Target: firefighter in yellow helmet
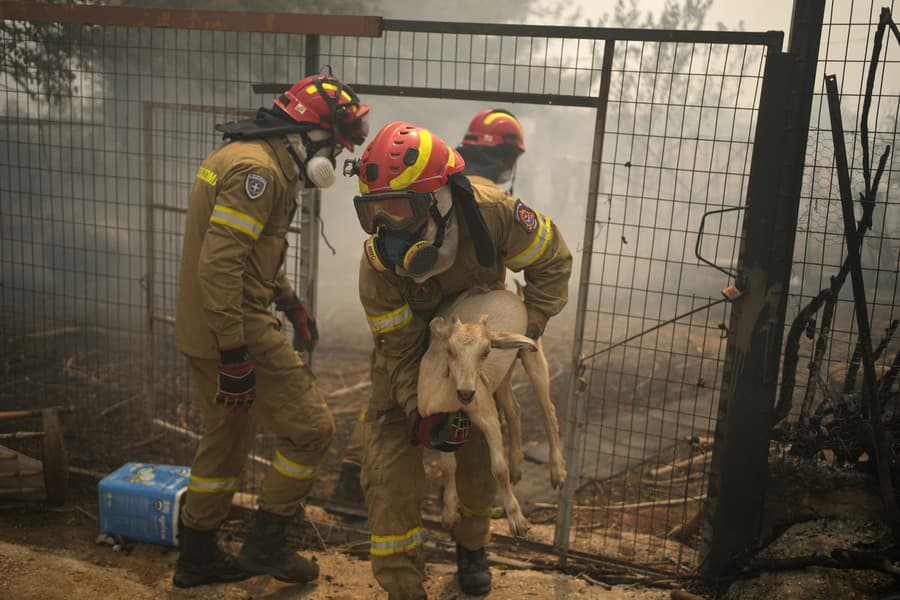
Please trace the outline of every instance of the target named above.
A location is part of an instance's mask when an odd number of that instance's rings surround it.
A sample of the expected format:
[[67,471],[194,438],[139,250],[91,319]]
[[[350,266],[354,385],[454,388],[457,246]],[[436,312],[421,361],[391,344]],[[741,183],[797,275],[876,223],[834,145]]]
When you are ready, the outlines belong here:
[[[331,76],[317,75],[303,79],[276,99],[271,109],[260,108],[255,118],[219,126],[228,142],[208,155],[198,169],[187,212],[176,309],[176,345],[188,358],[204,422],[204,432],[194,459],[183,514],[181,548],[173,580],[178,588],[238,580],[264,573],[286,582],[303,583],[318,576],[318,565],[291,550],[284,534],[311,486],[321,460],[333,438],[335,424],[307,366],[280,332],[281,326],[269,309],[273,302],[293,325],[297,349],[310,351],[317,337],[313,321],[293,290],[283,270],[287,231],[297,208],[296,195],[305,187],[328,187],[333,183],[335,159],[343,147],[351,149],[365,140],[367,108],[350,88]],[[217,545],[216,530],[227,515],[246,458],[260,423],[277,436],[276,452],[265,479],[251,530],[237,558],[224,553]]]
[[528,336],[540,337],[549,318],[566,305],[572,255],[554,222],[496,187],[471,182],[463,173],[465,164],[460,154],[427,129],[396,121],[382,128],[349,171],[358,173],[361,194],[353,199],[359,222],[370,238],[365,242],[359,276],[359,295],[375,342],[371,398],[364,417],[363,440],[365,448],[361,480],[367,505],[371,540],[371,560],[376,581],[396,600],[425,598],[420,508],[425,490],[422,447],[458,453],[457,483],[461,516],[451,533],[457,544],[457,582],[464,593],[482,595],[492,590],[485,549],[490,537],[490,509],[498,488],[490,470],[488,447],[480,431],[470,428],[465,412],[441,413],[423,418],[418,412],[416,395],[419,363],[428,343],[428,325],[440,303],[473,286],[503,284],[507,268],[525,275]]
[[[520,122],[508,109],[484,109],[473,117],[461,142],[456,149],[466,162],[463,172],[472,184],[498,187],[507,186],[512,194],[517,159],[525,152],[523,129]],[[343,453],[339,476],[331,499],[336,502],[359,506],[364,503],[363,493],[359,481],[363,455],[362,434],[366,411],[362,409]]]

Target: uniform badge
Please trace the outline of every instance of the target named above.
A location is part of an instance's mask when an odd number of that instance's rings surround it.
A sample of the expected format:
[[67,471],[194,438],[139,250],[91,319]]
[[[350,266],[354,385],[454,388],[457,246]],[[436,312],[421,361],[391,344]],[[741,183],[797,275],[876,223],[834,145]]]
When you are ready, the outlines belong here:
[[515,206],[515,219],[526,233],[531,234],[537,230],[539,222],[535,211],[524,204],[521,200],[517,200]]
[[257,199],[263,195],[267,187],[268,182],[266,178],[256,173],[249,173],[245,180],[245,190],[248,196],[252,200]]

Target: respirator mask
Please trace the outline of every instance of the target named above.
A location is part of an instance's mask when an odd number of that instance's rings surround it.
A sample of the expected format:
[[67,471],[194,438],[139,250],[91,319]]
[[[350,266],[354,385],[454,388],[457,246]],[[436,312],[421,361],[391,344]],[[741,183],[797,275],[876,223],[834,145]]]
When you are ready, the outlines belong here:
[[330,133],[323,129],[312,129],[305,131],[285,134],[287,148],[297,167],[299,176],[302,177],[307,187],[320,188],[327,188],[334,184],[335,178],[335,157],[343,150]]
[[382,271],[390,269],[402,276],[409,277],[420,283],[448,269],[454,262],[458,245],[458,229],[451,189],[446,185],[433,192],[418,192],[410,190],[403,190],[356,196],[354,202],[360,225],[370,236],[365,245],[365,252],[371,264],[378,270]]

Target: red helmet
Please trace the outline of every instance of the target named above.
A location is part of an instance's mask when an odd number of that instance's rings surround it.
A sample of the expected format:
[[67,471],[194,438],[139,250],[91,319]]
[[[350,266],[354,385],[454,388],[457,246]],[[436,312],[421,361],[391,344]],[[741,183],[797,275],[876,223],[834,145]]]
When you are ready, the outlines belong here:
[[462,145],[487,146],[491,147],[506,144],[514,146],[521,152],[525,152],[524,138],[521,125],[517,118],[507,111],[500,109],[487,109],[478,113],[472,120],[462,141]]
[[399,120],[383,127],[366,147],[358,164],[358,182],[361,193],[365,194],[408,189],[417,192],[433,192],[445,185],[449,177],[464,170],[465,162],[458,152],[428,130]]
[[273,102],[292,119],[300,123],[307,123],[313,126],[335,130],[337,142],[352,152],[356,144],[361,144],[368,134],[367,115],[369,111],[368,105],[361,103],[359,98],[351,88],[334,77],[323,75],[315,75],[303,78]]

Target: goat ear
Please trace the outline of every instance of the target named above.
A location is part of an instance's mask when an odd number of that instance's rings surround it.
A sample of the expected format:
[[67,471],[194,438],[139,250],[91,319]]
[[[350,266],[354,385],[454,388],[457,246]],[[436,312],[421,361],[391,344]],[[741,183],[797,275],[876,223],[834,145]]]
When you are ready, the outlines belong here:
[[490,332],[491,343],[491,347],[501,349],[518,349],[527,348],[533,351],[537,350],[537,346],[534,340],[524,335],[506,332]]
[[442,339],[446,339],[448,335],[447,325],[444,319],[440,316],[436,316],[431,320],[430,325],[430,331],[434,337]]
[[487,321],[488,321],[489,315],[487,314],[482,314],[480,318],[479,323],[482,325],[486,325]]

